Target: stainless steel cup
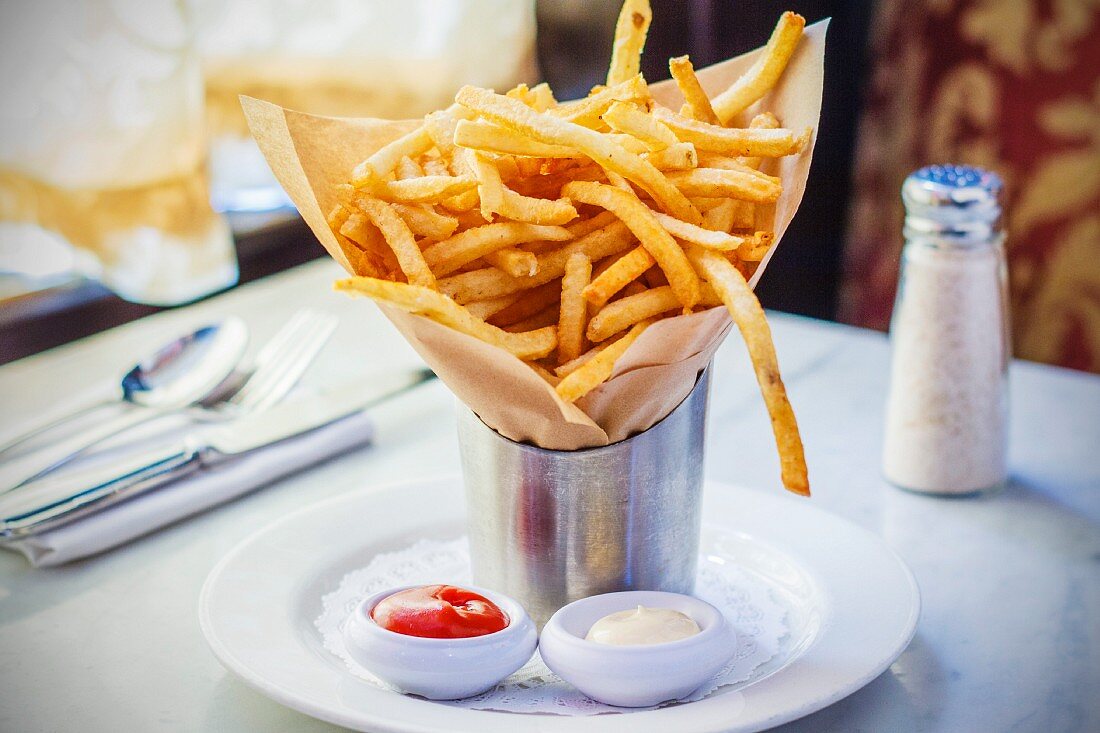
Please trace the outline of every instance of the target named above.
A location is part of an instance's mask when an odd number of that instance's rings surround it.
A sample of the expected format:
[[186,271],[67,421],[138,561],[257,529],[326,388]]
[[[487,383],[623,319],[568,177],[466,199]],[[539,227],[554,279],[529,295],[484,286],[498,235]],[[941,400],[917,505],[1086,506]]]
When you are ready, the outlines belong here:
[[702,371],[692,392],[664,419],[644,432],[612,445],[578,451],[553,451],[511,441],[485,425],[471,410],[460,409],[458,428],[466,494],[473,579],[476,584],[505,593],[519,601],[540,628],[558,608],[585,596],[622,590],[657,590],[690,593],[693,589],[697,566],[707,404],[709,393],[709,370]]

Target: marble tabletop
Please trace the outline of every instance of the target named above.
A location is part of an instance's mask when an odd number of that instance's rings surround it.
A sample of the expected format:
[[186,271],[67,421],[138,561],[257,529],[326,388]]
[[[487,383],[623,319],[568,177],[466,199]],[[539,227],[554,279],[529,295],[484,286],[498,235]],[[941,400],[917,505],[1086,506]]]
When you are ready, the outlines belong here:
[[[882,334],[773,313],[771,320],[785,378],[805,439],[816,505],[878,532],[911,565],[923,593],[923,614],[913,643],[888,671],[846,700],[778,730],[935,732],[1034,731],[1100,731],[1100,413],[1100,377],[1026,363],[1012,364],[1011,484],[997,496],[944,500],[901,492],[883,483],[879,469],[889,350]],[[31,569],[20,555],[0,552],[0,731],[325,731],[337,729],[280,706],[244,685],[220,666],[201,638],[196,612],[199,589],[210,569],[227,550],[259,528],[297,508],[340,493],[412,476],[455,472],[459,468],[452,396],[438,382],[376,410],[377,441],[371,446],[98,557],[51,569]],[[327,285],[338,273],[330,262],[316,262],[190,307],[171,311],[0,368],[0,432],[32,415],[62,410],[73,395],[109,394],[112,381],[140,354],[179,331],[230,313],[244,317],[259,344],[298,308],[308,304],[339,313],[342,325],[306,380],[321,383],[417,363],[416,356],[371,304],[335,295]],[[706,475],[715,479],[779,492],[777,466],[766,415],[739,338],[729,338],[716,358]]]

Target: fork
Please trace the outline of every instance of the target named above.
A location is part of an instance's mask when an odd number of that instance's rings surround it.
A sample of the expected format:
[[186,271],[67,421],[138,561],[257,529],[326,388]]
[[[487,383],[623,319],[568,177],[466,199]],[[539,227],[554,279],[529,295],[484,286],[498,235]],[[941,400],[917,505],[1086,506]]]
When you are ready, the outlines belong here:
[[257,354],[250,373],[227,394],[219,395],[214,401],[202,404],[201,412],[216,420],[269,408],[282,400],[297,383],[330,337],[338,322],[332,314],[307,308],[297,312]]
[[[201,420],[217,420],[228,419],[245,413],[266,409],[278,403],[295,386],[331,335],[338,321],[334,315],[312,309],[304,309],[297,312],[258,353],[248,375],[191,414]],[[37,452],[4,468],[2,481],[3,491],[12,490],[43,477],[104,441],[116,436],[118,432],[77,443],[59,456],[55,451],[45,463]]]

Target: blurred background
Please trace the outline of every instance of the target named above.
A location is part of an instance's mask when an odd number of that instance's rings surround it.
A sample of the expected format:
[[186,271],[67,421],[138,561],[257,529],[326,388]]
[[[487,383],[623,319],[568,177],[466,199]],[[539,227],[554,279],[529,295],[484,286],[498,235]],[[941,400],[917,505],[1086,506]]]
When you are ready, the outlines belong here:
[[[319,114],[401,118],[446,106],[460,84],[471,83],[503,90],[518,82],[549,81],[560,100],[583,95],[604,78],[619,0],[43,0],[0,3],[0,363],[212,294],[325,255],[298,218],[249,139],[236,96],[243,93]],[[651,83],[668,77],[667,58],[688,53],[698,68],[763,45],[782,10],[795,10],[812,22],[831,16],[820,132],[806,198],[758,290],[766,307],[881,329],[888,325],[896,287],[901,236],[900,184],[908,172],[927,163],[975,163],[997,170],[1006,180],[1013,329],[1017,356],[1100,373],[1100,3],[1095,0],[652,0],[654,19],[642,68]]]

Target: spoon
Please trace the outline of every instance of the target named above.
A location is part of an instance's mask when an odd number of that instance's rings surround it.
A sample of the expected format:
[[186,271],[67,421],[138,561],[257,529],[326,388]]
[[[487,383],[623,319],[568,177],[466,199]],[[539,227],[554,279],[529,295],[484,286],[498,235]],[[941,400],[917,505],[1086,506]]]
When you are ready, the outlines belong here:
[[202,401],[217,390],[239,364],[248,342],[248,328],[239,318],[231,317],[218,323],[201,328],[168,344],[133,367],[121,380],[122,399],[98,403],[28,432],[0,448],[0,454],[77,416],[115,402],[128,403],[144,409],[128,411],[112,419],[99,423],[80,433],[10,462],[3,472],[2,486],[14,488],[35,478],[79,455],[92,445],[109,436]]

